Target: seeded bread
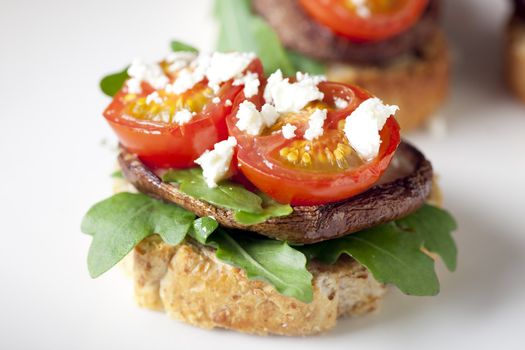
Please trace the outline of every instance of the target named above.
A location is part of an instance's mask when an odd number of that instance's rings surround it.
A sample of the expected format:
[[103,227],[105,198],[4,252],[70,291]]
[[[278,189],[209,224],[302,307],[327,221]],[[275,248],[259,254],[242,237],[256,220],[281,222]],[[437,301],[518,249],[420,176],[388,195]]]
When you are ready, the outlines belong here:
[[420,125],[437,110],[444,101],[448,92],[450,63],[447,45],[443,34],[437,31],[433,37],[417,55],[413,54],[403,56],[385,66],[369,65],[352,65],[345,63],[336,63],[328,65],[327,74],[328,80],[353,84],[363,87],[389,104],[394,104],[400,107],[396,117],[403,131],[414,129]]
[[223,328],[260,335],[273,334],[294,336],[315,334],[326,331],[334,327],[338,317],[363,315],[377,309],[378,305],[386,291],[385,286],[373,279],[366,269],[355,261],[347,257],[341,259],[334,265],[311,263],[308,268],[313,275],[314,297],[313,303],[306,304],[292,298],[281,295],[271,286],[264,282],[248,280],[244,271],[221,262],[216,259],[212,249],[188,241],[175,247],[167,245],[157,235],[146,239],[135,248],[131,256],[136,300],[139,306],[155,310],[163,310],[171,317],[202,328]]
[[506,29],[505,52],[505,56],[506,62],[505,66],[507,83],[512,92],[525,103],[525,20],[520,17],[514,16],[509,22]]

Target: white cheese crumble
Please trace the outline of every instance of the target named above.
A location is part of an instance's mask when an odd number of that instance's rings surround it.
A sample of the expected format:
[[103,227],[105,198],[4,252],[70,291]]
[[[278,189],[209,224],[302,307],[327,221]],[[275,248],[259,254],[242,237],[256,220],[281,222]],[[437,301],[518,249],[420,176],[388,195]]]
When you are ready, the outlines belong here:
[[283,80],[283,76],[281,70],[279,69],[273,73],[269,76],[267,80],[267,84],[265,88],[263,96],[264,98],[267,103],[272,103],[273,101],[272,94],[271,94],[274,88]]
[[212,102],[216,104],[220,103],[220,98],[218,97],[214,97],[212,100]]
[[266,127],[270,127],[273,126],[279,117],[280,114],[279,114],[274,106],[266,103],[261,108],[261,115],[264,123]]
[[201,71],[192,70],[185,68],[178,73],[177,77],[173,83],[166,86],[166,92],[176,94],[181,94],[192,88],[199,82],[204,79],[204,73],[200,72]]
[[169,111],[163,111],[153,116],[152,119],[154,121],[158,121],[166,123],[170,123],[171,119],[171,117]]
[[257,74],[252,72],[248,72],[243,76],[234,80],[233,85],[234,86],[244,85],[244,87],[243,91],[246,98],[249,98],[257,94],[259,91],[260,82]]
[[337,109],[344,109],[348,107],[349,103],[348,101],[342,98],[336,97],[335,97],[334,101]]
[[142,93],[141,81],[135,78],[131,78],[127,80],[126,84],[128,91],[128,93],[133,94],[138,94]]
[[209,60],[209,64],[206,70],[206,77],[209,81],[209,85],[212,89],[217,90],[220,83],[227,81],[234,78],[240,78],[242,73],[256,56],[254,53],[240,53],[236,52],[228,53],[224,53],[214,52]]
[[228,98],[225,102],[225,106],[232,106],[232,101],[229,99]]
[[366,1],[368,0],[351,0],[351,1],[355,7],[357,15],[363,18],[368,18],[371,16],[371,12],[369,8],[366,4]]
[[296,126],[289,123],[285,124],[281,129],[283,137],[286,139],[291,139],[295,137],[295,132],[297,128]]
[[169,72],[176,72],[188,66],[197,58],[197,54],[193,52],[185,51],[180,51],[178,52],[172,52],[165,58],[166,62],[170,64],[168,68]]
[[151,93],[146,97],[146,104],[149,105],[153,102],[154,102],[157,104],[162,104],[163,100],[159,94],[158,91],[155,91]]
[[236,126],[239,130],[244,131],[250,135],[259,135],[263,129],[265,125],[262,115],[257,109],[256,107],[252,102],[245,100],[240,104],[236,116],[237,120]]
[[292,112],[298,112],[308,104],[309,102],[322,99],[324,96],[322,92],[317,88],[318,80],[311,77],[304,75],[301,80],[294,83],[289,83],[289,78],[283,79],[282,73],[279,69],[269,77],[267,85],[265,89],[264,96],[267,103],[271,103],[275,106],[277,111],[281,113]]
[[261,109],[261,111],[258,111],[255,105],[250,101],[245,100],[240,104],[236,115],[237,121],[236,125],[239,130],[244,131],[250,135],[256,136],[260,134],[265,127],[270,127],[275,124],[280,114],[276,111],[275,107],[269,104],[264,104]]
[[187,109],[182,109],[178,111],[177,111],[174,116],[174,120],[177,124],[182,125],[186,124],[187,123],[192,119],[194,114],[190,111]]
[[150,64],[146,63],[140,59],[135,59],[130,66],[127,71],[128,74],[131,78],[136,79],[141,82],[143,81],[149,83],[153,88],[158,89],[163,89],[167,85],[169,81],[167,77],[159,64],[155,63]]
[[228,139],[215,144],[212,151],[206,150],[195,162],[201,166],[203,170],[203,175],[208,187],[212,188],[216,187],[218,182],[226,178],[228,174],[235,147],[238,143],[234,137],[229,137]]
[[323,135],[324,131],[323,127],[325,119],[327,118],[327,109],[317,109],[310,115],[308,123],[310,127],[305,131],[304,136],[305,139],[311,141]]
[[361,103],[345,120],[344,132],[352,148],[356,151],[360,158],[366,161],[370,161],[378,155],[381,141],[379,132],[383,127],[386,121],[390,116],[395,114],[399,107],[394,105],[385,105],[379,98],[370,98]]
[[195,58],[191,61],[188,61],[186,65],[181,67],[174,82],[166,86],[166,91],[169,93],[179,94],[183,93],[192,88],[199,82],[205,78],[205,74],[210,62],[210,55],[203,53],[193,57]]
[[302,81],[306,79],[312,79],[315,83],[316,85],[327,80],[326,76],[324,75],[315,75],[311,76],[307,73],[304,73],[299,71],[297,72],[296,73],[296,79],[298,82]]

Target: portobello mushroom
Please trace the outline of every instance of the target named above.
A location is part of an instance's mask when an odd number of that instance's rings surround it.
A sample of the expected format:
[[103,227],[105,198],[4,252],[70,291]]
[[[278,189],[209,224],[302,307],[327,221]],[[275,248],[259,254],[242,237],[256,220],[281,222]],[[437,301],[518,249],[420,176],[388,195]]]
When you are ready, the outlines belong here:
[[420,19],[409,29],[391,38],[375,42],[353,42],[317,22],[308,15],[296,0],[254,0],[253,5],[255,11],[267,20],[274,29],[285,46],[290,49],[316,59],[357,64],[387,64],[392,60],[404,54],[418,54],[438,30],[439,8],[439,0],[430,0],[428,7]]
[[165,183],[133,154],[122,148],[118,159],[125,177],[140,191],[151,196],[179,205],[199,216],[213,216],[222,226],[255,232],[278,240],[304,244],[313,243],[336,238],[406,216],[423,205],[430,193],[433,174],[431,163],[416,148],[402,141],[389,167],[378,183],[367,191],[343,201],[316,206],[295,206],[293,213],[285,217],[271,218],[265,222],[253,225],[242,225],[234,220],[234,214],[232,210],[216,207],[206,202],[191,197],[179,191],[176,184]]

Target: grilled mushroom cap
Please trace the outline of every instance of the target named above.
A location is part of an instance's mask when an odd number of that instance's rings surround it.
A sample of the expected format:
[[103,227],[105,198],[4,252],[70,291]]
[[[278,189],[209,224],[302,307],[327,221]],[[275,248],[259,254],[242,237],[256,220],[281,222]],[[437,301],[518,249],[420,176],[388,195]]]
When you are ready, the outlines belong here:
[[123,149],[118,157],[124,176],[140,191],[154,197],[179,205],[201,217],[213,216],[222,226],[250,231],[279,240],[303,244],[319,242],[343,236],[390,221],[404,217],[416,210],[424,204],[430,192],[433,174],[431,163],[414,146],[402,141],[388,169],[378,183],[367,191],[343,201],[316,206],[295,206],[293,213],[285,217],[272,218],[263,223],[252,225],[242,225],[234,220],[234,211],[214,206],[204,201],[193,198],[178,190],[176,185],[164,182],[152,171],[141,162],[136,155]]

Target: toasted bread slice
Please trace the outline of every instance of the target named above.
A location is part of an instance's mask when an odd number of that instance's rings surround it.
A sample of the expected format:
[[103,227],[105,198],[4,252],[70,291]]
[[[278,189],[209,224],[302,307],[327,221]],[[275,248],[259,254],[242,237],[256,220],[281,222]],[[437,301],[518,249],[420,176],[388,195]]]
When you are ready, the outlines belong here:
[[525,103],[525,20],[517,16],[513,16],[506,27],[505,50],[505,70],[507,83],[512,92]]
[[224,328],[242,332],[262,335],[273,334],[294,336],[315,334],[326,331],[334,327],[338,317],[363,315],[377,309],[386,291],[385,286],[377,282],[364,267],[348,257],[343,258],[333,265],[311,263],[308,268],[313,275],[314,299],[308,304],[280,294],[271,286],[264,282],[249,280],[244,271],[221,262],[217,260],[212,249],[188,241],[175,247],[165,244],[158,236],[152,236],[139,244],[131,254],[135,293],[136,301],[140,306],[155,310],[163,310],[171,317],[202,328]]
[[368,90],[389,104],[399,105],[400,109],[396,116],[403,132],[416,128],[435,112],[444,101],[448,93],[450,64],[447,45],[443,34],[437,30],[434,36],[418,54],[405,55],[384,66],[372,65],[352,65],[345,63],[328,64],[327,78],[332,81],[338,81],[358,85]]

